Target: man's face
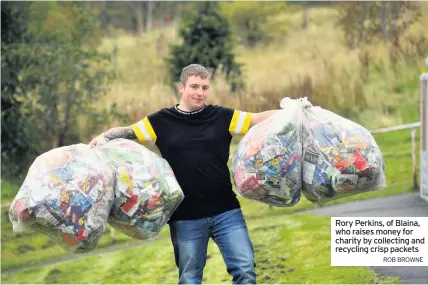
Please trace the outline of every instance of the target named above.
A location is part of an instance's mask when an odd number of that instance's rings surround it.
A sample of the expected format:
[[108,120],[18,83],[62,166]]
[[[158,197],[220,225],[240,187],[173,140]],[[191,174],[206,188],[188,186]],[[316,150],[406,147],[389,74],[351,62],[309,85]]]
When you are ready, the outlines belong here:
[[192,110],[196,110],[201,108],[205,103],[208,94],[210,82],[208,78],[204,79],[198,76],[190,76],[187,81],[184,87],[180,82],[179,90],[182,95],[182,101],[186,106],[188,108]]

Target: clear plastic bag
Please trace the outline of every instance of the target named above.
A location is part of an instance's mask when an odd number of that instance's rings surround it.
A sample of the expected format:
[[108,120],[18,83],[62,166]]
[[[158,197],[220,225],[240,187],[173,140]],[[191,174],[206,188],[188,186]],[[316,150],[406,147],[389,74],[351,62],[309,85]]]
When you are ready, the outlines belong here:
[[155,238],[166,224],[172,214],[185,197],[178,183],[172,170],[167,161],[158,155],[138,143],[124,139],[116,139],[105,144],[95,147],[96,151],[102,153],[106,158],[108,162],[115,170],[117,183],[115,189],[115,200],[108,221],[111,226],[121,232],[133,238],[142,240]]
[[274,115],[253,127],[248,132],[240,142],[232,158],[232,172],[233,178],[238,194],[246,198],[275,206],[284,207],[290,207],[296,204],[300,200],[301,194],[301,159],[302,153],[301,130],[302,102],[299,100],[290,100],[283,109]]
[[385,166],[381,152],[370,132],[358,124],[320,107],[304,108],[303,125],[303,184],[303,194],[308,200],[319,204],[357,194],[386,188]]
[[307,199],[314,203],[321,204],[337,199],[370,191],[375,191],[386,187],[385,166],[381,152],[370,132],[358,124],[319,107],[315,107],[305,98],[296,99],[284,98],[280,104],[281,110],[275,115],[251,128],[241,141],[233,155],[232,166],[232,174],[238,193],[243,197],[276,206],[293,206],[299,201],[302,192]]
[[85,144],[77,144],[51,150],[37,157],[31,166],[25,179],[10,207],[9,216],[15,232],[33,230],[46,234],[66,250],[75,253],[82,253],[91,251],[96,248],[105,229],[105,225],[114,200],[114,192],[113,188],[115,176],[109,165]]

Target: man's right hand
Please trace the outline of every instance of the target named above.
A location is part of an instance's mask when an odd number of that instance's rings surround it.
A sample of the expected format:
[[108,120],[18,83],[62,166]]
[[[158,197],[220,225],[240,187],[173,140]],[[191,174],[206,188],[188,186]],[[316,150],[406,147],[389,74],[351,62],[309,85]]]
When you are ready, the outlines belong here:
[[106,143],[107,141],[104,136],[103,134],[100,135],[91,140],[92,141],[88,143],[89,147],[99,146]]
[[112,140],[120,138],[133,140],[131,139],[137,139],[137,137],[133,130],[131,126],[127,126],[129,127],[118,127],[110,129],[95,138],[88,144],[91,148],[95,146],[99,146],[108,142]]

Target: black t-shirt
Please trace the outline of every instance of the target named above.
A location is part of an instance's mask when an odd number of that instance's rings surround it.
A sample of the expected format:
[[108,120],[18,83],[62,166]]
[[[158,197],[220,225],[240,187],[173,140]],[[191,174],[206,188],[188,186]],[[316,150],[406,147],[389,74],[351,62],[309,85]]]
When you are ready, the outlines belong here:
[[172,215],[170,220],[183,220],[203,218],[219,214],[232,209],[241,207],[232,188],[229,170],[227,165],[231,140],[234,134],[244,134],[248,131],[252,115],[253,114],[215,105],[207,105],[200,110],[193,112],[182,112],[177,106],[162,109],[150,115],[132,126],[140,142],[152,141],[156,143],[163,158],[168,161],[185,196],[183,201]]

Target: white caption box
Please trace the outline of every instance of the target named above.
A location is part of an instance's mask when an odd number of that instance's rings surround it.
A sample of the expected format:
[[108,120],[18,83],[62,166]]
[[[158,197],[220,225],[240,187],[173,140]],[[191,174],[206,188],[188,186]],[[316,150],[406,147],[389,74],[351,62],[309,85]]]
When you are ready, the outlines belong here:
[[331,266],[428,266],[428,217],[375,217],[371,218],[363,217],[331,217]]

